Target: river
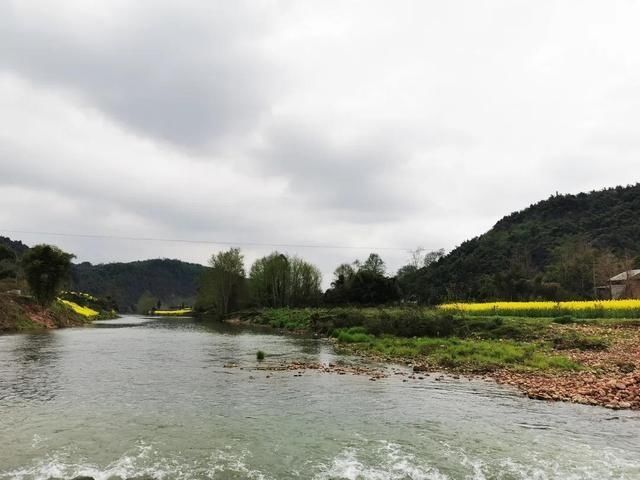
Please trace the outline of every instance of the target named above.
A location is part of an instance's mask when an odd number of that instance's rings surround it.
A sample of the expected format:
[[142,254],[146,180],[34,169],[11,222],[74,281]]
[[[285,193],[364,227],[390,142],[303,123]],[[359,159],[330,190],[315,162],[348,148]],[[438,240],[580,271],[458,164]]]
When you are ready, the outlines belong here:
[[[0,479],[46,479],[90,475],[97,480],[141,477],[163,479],[521,479],[640,479],[640,413],[530,400],[511,389],[480,380],[429,377],[405,382],[398,375],[373,382],[367,377],[307,371],[304,375],[257,370],[256,350],[267,352],[264,364],[293,360],[332,362],[359,360],[336,355],[327,340],[283,336],[184,319],[149,319],[125,316],[117,320],[100,322],[92,327],[0,336]],[[238,364],[239,368],[224,368],[230,361]]]

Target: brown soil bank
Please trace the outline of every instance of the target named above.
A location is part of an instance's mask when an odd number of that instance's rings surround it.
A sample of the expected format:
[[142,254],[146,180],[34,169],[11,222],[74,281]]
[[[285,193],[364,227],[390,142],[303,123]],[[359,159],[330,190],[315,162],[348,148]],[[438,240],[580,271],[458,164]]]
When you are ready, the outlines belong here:
[[14,332],[69,327],[83,325],[87,323],[87,319],[77,314],[70,309],[61,304],[57,303],[52,304],[49,308],[44,308],[29,297],[7,294],[0,294],[0,334]]

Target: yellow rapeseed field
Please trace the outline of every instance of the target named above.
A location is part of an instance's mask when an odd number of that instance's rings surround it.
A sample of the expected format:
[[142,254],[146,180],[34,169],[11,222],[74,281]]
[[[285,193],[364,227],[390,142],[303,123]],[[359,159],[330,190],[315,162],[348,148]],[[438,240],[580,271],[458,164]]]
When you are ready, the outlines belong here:
[[452,303],[440,305],[440,309],[463,312],[472,315],[492,315],[548,317],[563,315],[570,315],[582,318],[640,318],[640,300],[628,299],[622,300],[576,301],[553,302],[549,301],[515,302],[460,303]]
[[156,315],[167,316],[181,316],[188,315],[192,313],[192,309],[190,308],[183,308],[185,309],[171,310],[155,310],[154,314]]
[[88,318],[91,317],[98,316],[100,313],[90,308],[79,305],[76,303],[66,300],[58,299],[61,303],[69,307],[76,313]]

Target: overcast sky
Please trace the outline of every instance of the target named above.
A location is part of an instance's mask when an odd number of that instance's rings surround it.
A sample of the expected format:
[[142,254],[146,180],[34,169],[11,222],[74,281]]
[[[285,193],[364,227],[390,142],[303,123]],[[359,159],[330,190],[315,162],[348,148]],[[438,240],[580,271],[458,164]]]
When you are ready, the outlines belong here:
[[[640,171],[640,3],[636,1],[351,1],[175,1],[1,0],[0,13],[0,233],[29,243],[50,242],[76,254],[80,261],[102,262],[167,257],[205,263],[217,246],[8,233],[15,230],[273,244],[300,244],[397,248],[379,251],[392,272],[405,262],[409,247],[450,248],[489,229],[500,217],[558,192],[576,192],[638,182]],[[368,249],[279,248],[317,263],[327,278],[338,263],[367,256]],[[244,246],[248,262],[274,248]]]

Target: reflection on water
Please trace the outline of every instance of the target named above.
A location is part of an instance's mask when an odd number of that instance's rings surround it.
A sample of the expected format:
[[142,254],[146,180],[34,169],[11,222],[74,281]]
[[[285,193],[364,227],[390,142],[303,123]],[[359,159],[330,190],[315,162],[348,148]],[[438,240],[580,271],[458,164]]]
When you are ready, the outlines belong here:
[[58,383],[60,373],[58,369],[54,367],[59,357],[59,352],[56,345],[58,337],[47,332],[41,333],[32,333],[14,336],[15,340],[7,351],[0,353],[2,361],[0,368],[0,404],[6,401],[34,400],[43,401],[48,401],[54,398],[59,387]]
[[[267,352],[265,364],[296,360],[332,362],[340,359],[326,340],[280,335],[212,322],[195,322],[190,319],[127,317],[90,327],[55,331],[41,334],[0,336],[0,433],[4,444],[0,452],[0,480],[66,478],[84,474],[103,480],[147,475],[156,478],[277,479],[545,479],[560,478],[579,479],[640,478],[640,417],[639,413],[529,400],[507,388],[477,380],[447,378],[405,382],[395,376],[372,383],[367,377],[311,373],[293,377],[292,372],[267,372],[257,369],[256,350]],[[224,368],[227,363],[237,363],[239,368]]]

